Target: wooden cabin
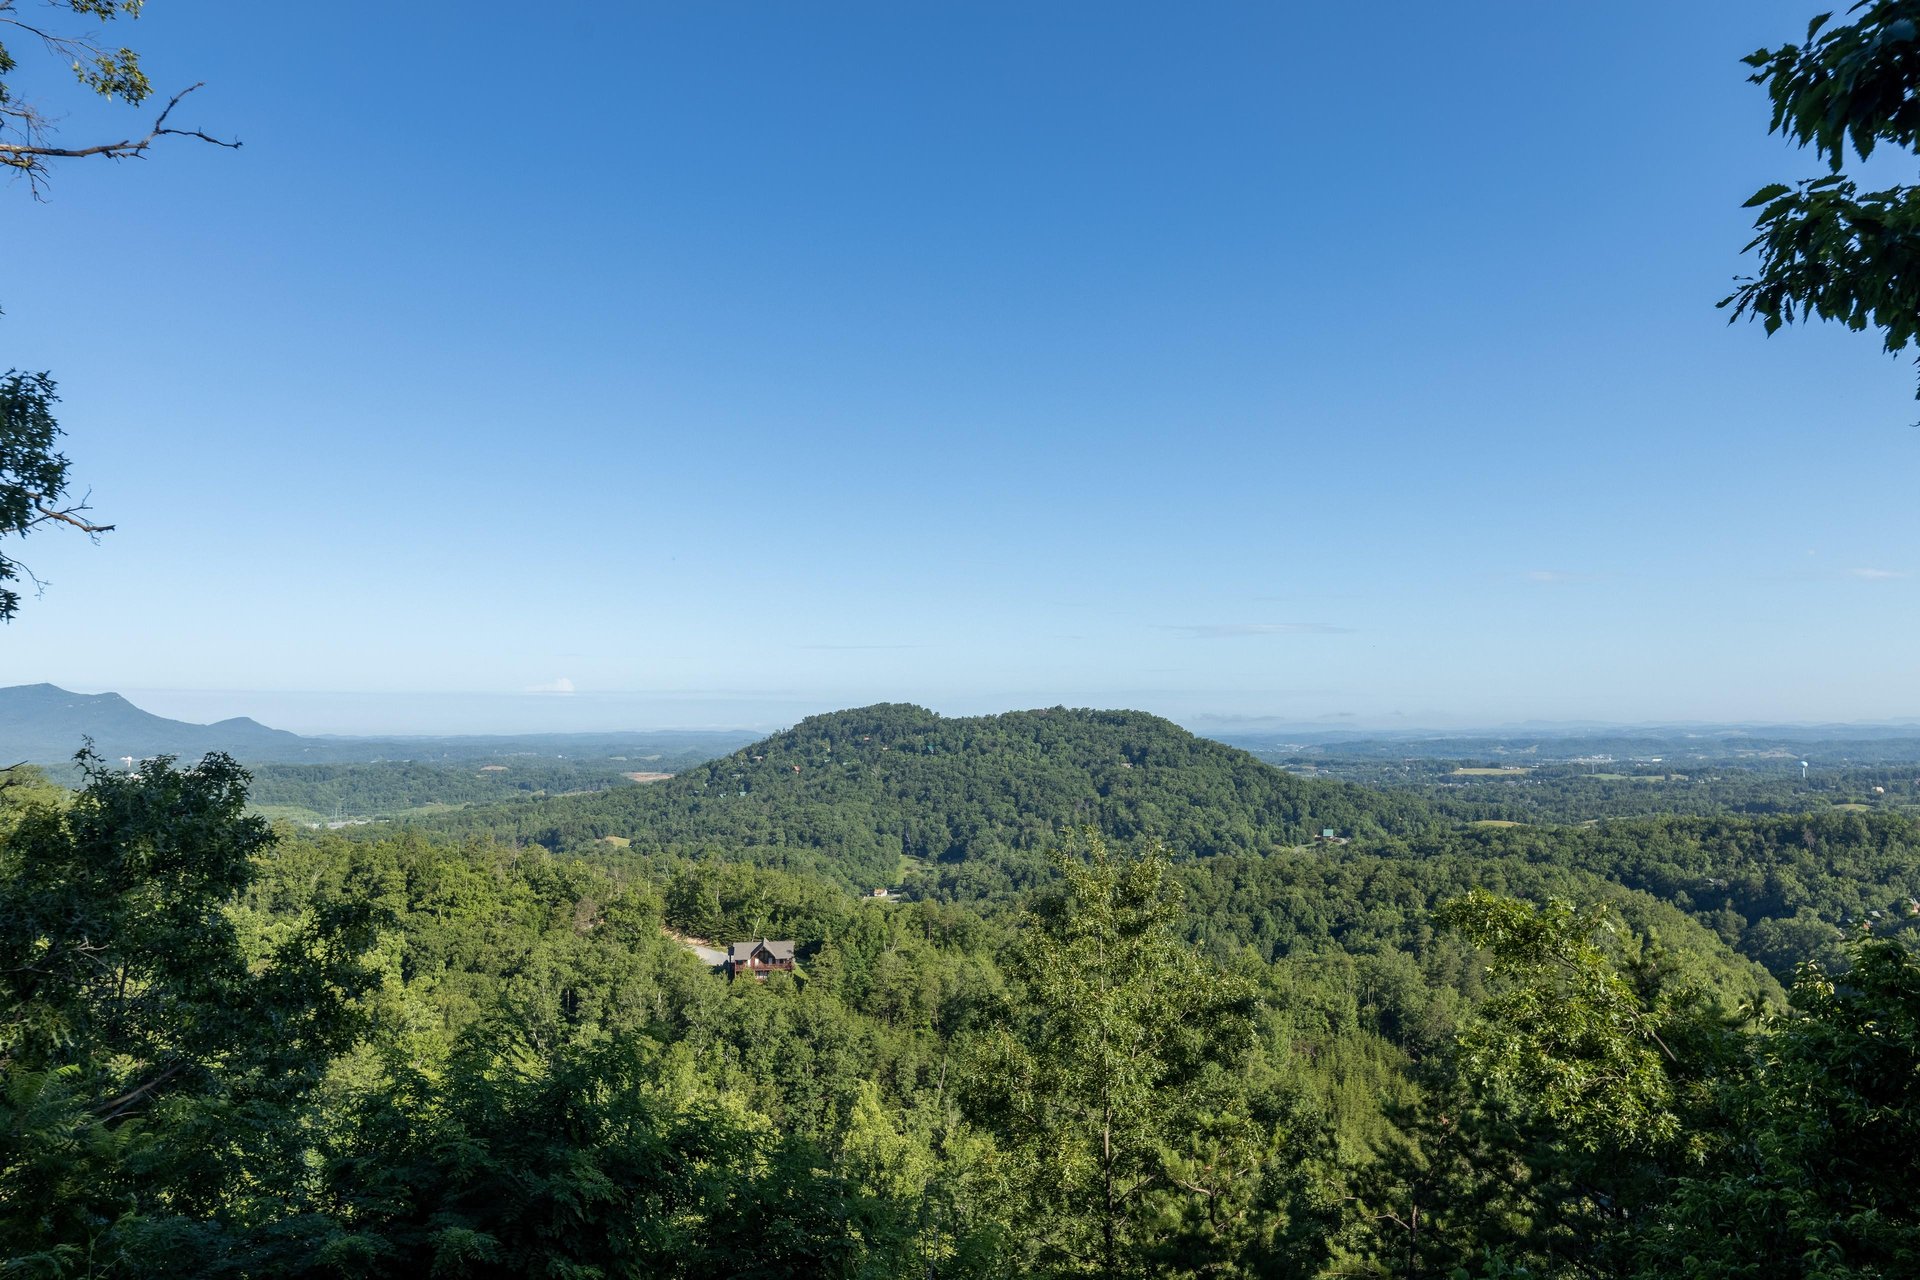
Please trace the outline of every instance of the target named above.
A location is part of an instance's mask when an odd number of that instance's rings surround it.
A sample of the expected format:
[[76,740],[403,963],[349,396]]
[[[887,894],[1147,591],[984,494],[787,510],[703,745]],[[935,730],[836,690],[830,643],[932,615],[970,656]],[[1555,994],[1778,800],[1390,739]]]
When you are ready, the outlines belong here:
[[730,946],[725,966],[729,979],[748,974],[762,980],[771,972],[778,971],[792,973],[795,968],[795,945],[793,941],[761,939],[757,941],[737,942]]

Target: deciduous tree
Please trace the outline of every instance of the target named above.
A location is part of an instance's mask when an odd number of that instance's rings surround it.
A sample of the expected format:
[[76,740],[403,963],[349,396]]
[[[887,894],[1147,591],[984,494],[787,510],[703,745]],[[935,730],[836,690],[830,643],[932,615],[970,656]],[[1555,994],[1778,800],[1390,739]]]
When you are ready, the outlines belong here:
[[1191,1249],[1246,1242],[1240,1220],[1259,1198],[1280,1146],[1271,1119],[1250,1106],[1245,1075],[1253,1043],[1256,1005],[1248,985],[1207,965],[1175,932],[1178,910],[1163,849],[1118,858],[1089,830],[1079,845],[1053,855],[1064,885],[1031,916],[1012,966],[1023,987],[1008,1027],[981,1037],[965,1077],[970,1110],[1003,1142],[1025,1210],[1018,1221],[1031,1243],[1030,1267],[1041,1273],[1099,1275],[1178,1274],[1201,1260]]
[[1754,236],[1745,249],[1759,256],[1758,274],[1742,279],[1720,306],[1762,322],[1769,334],[1797,320],[1836,320],[1856,331],[1877,330],[1888,353],[1902,352],[1920,336],[1920,188],[1909,184],[1864,191],[1846,170],[1850,156],[1863,162],[1884,146],[1911,154],[1920,148],[1920,3],[1915,0],[1859,0],[1837,26],[1830,11],[1812,19],[1802,42],[1754,52],[1745,59],[1772,102],[1771,130],[1813,150],[1829,170],[1823,177],[1766,185],[1746,202],[1758,210]]
[[[54,448],[60,432],[51,408],[58,400],[55,383],[46,373],[23,373],[15,369],[0,377],[0,538],[24,535],[38,528],[59,525],[76,528],[94,538],[114,527],[88,520],[86,499],[68,500],[68,459]],[[39,583],[17,559],[0,552],[0,622],[10,621],[17,613],[20,593],[10,585],[24,578]]]
[[88,759],[89,785],[64,809],[30,805],[0,845],[0,1260],[25,1274],[195,1274],[252,1230],[286,1215],[284,1172],[299,1167],[301,1101],[360,1030],[354,1000],[374,981],[360,959],[373,940],[378,914],[359,893],[314,901],[277,944],[250,954],[228,912],[273,840],[264,823],[244,815],[246,774],[228,758],[214,754],[192,769],[177,770],[164,758],[146,762],[138,776],[119,775]]

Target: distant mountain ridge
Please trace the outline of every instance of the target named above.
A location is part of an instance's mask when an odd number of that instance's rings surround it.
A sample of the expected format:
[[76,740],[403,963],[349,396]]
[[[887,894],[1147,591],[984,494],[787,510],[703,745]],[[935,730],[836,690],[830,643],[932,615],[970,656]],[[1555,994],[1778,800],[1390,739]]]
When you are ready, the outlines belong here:
[[451,762],[510,754],[614,756],[625,750],[666,750],[694,760],[729,751],[754,736],[743,731],[673,730],[607,733],[392,737],[306,736],[266,726],[244,716],[203,725],[167,718],[140,709],[118,693],[81,694],[43,683],[0,688],[0,769],[19,762],[58,766],[66,764],[90,738],[96,753],[109,760],[167,754],[191,761],[211,751],[225,752],[244,764],[341,764],[388,760]]
[[288,731],[273,729],[244,716],[200,725],[166,718],[137,708],[118,693],[79,694],[45,683],[0,688],[0,765],[19,762],[56,763],[67,761],[91,739],[94,751],[109,759],[167,754],[193,758],[217,750],[242,758],[302,759],[304,739]]

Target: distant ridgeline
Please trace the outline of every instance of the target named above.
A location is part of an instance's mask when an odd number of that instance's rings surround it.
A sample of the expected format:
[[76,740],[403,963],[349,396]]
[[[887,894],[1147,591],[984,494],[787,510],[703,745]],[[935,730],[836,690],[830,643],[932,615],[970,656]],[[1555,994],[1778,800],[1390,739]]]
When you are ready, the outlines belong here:
[[47,684],[0,687],[0,767],[20,762],[42,765],[56,781],[79,782],[72,756],[88,743],[107,762],[167,755],[191,764],[210,752],[226,753],[253,772],[252,801],[283,818],[393,816],[413,809],[505,799],[515,794],[550,793],[624,785],[632,772],[668,773],[712,758],[750,739],[743,731],[656,730],[647,732],[383,737],[305,736],[267,727],[245,717],[203,725],[161,717],[136,707],[119,694],[78,694]]
[[243,716],[203,726],[170,719],[141,710],[116,693],[78,694],[45,683],[0,688],[0,756],[5,764],[24,762],[63,766],[90,738],[96,750],[107,759],[168,754],[190,759],[218,750],[240,759],[300,759],[304,740],[293,733],[270,728]]
[[1799,759],[1859,765],[1920,762],[1920,723],[1897,723],[1880,725],[1685,725],[1638,729],[1573,728],[1495,733],[1404,733],[1381,737],[1353,732],[1228,732],[1219,738],[1266,758],[1311,763],[1325,760],[1394,762],[1479,759],[1520,765],[1594,758],[1623,761],[1655,759],[1680,767],[1714,764],[1797,773]]
[[1160,839],[1180,857],[1256,852],[1310,841],[1329,828],[1341,837],[1409,836],[1431,825],[1433,816],[1422,802],[1343,783],[1301,779],[1145,712],[1054,709],[949,719],[913,705],[885,704],[807,718],[792,729],[653,786],[516,805],[471,809],[426,821],[440,831],[533,841],[561,851],[610,837],[631,841],[635,852],[753,847],[781,863],[780,851],[830,855],[827,861],[801,856],[855,886],[893,884],[906,863],[959,863],[1002,851],[1039,852],[1072,826],[1091,825],[1119,840]]

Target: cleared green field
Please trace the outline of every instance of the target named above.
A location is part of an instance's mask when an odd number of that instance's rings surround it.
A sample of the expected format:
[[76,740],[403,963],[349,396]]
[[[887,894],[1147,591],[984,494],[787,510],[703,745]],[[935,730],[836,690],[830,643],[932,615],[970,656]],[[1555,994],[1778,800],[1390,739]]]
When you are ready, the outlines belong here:
[[287,822],[308,826],[323,826],[331,822],[360,823],[430,815],[451,812],[465,806],[453,804],[431,804],[376,815],[362,814],[324,814],[305,807],[286,805],[248,805],[249,812],[265,818],[270,822]]
[[1457,767],[1451,771],[1453,776],[1496,777],[1518,776],[1531,773],[1533,768],[1524,766],[1505,766],[1503,767]]
[[249,811],[272,822],[288,822],[305,825],[324,821],[328,819],[308,808],[289,805],[249,805]]

